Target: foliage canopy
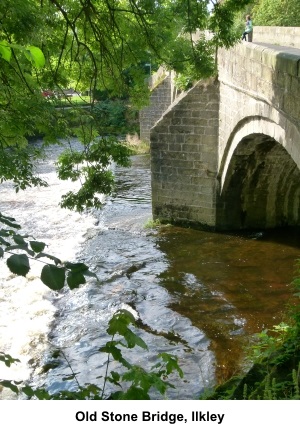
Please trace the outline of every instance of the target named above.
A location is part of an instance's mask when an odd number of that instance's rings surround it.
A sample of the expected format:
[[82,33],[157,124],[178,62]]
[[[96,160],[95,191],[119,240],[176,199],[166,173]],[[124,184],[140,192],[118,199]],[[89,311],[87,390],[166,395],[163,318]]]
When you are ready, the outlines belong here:
[[255,25],[268,26],[273,26],[300,27],[300,4],[298,0],[262,0],[255,2],[253,9],[253,13],[255,20]]
[[[9,179],[15,182],[17,191],[31,185],[45,185],[34,173],[34,164],[41,151],[28,144],[28,139],[36,135],[43,136],[45,145],[57,142],[58,138],[78,137],[83,145],[80,160],[85,166],[78,178],[86,187],[79,195],[69,195],[68,201],[64,200],[64,205],[81,210],[99,202],[92,196],[94,192],[106,192],[111,189],[111,176],[103,174],[98,175],[99,166],[89,162],[95,152],[96,137],[103,131],[98,127],[93,95],[105,90],[112,96],[127,98],[138,107],[147,100],[148,90],[145,80],[145,64],[162,64],[181,73],[188,73],[195,80],[214,72],[213,51],[219,46],[230,46],[237,40],[231,28],[235,12],[247,4],[249,0],[219,2],[214,0],[48,0],[6,0],[0,4],[0,111],[0,152],[1,156],[0,171],[1,181]],[[91,97],[91,107],[84,109],[77,108],[63,109],[56,106],[55,100],[64,95],[64,90],[71,87],[78,92],[86,91]],[[196,30],[209,30],[213,32],[212,41],[201,38],[195,42],[192,36]],[[122,164],[129,153],[120,147],[115,162]],[[79,165],[75,163],[68,176],[64,173],[65,178],[72,179]],[[61,159],[58,166],[62,170],[68,170]],[[44,91],[49,91],[49,97],[42,96]],[[118,146],[117,140],[112,148]]]

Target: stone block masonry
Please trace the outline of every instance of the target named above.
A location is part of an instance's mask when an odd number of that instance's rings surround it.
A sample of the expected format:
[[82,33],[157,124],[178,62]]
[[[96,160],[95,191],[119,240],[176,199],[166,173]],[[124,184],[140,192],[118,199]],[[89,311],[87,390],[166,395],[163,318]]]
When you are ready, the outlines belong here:
[[153,86],[150,97],[149,105],[140,111],[140,139],[145,142],[150,143],[150,130],[154,123],[162,116],[165,111],[170,105],[172,101],[172,91],[173,87],[172,78],[172,73],[165,71],[159,73],[158,80],[156,83],[154,78],[151,79],[151,85]]
[[200,82],[188,91],[180,95],[151,130],[150,136],[151,146],[152,194],[153,218],[183,224],[195,224],[210,227],[215,226],[215,202],[218,148],[219,83],[213,79]]
[[[252,43],[239,44],[229,51],[220,48],[218,58],[218,66],[220,89],[218,177],[220,184],[217,200],[217,216],[216,229],[271,228],[284,225],[299,225],[300,221],[300,99],[300,50],[293,47],[280,46],[257,42]],[[275,34],[277,29],[270,28]]]
[[[179,224],[188,224],[203,228],[226,230],[254,228],[271,228],[284,225],[300,225],[300,50],[294,47],[279,46],[256,42],[254,33],[254,43],[240,43],[230,50],[218,49],[218,78],[199,82],[187,92],[183,93],[163,111],[169,100],[172,100],[172,79],[159,82],[152,94],[151,104],[144,116],[144,125],[148,121],[147,130],[151,153],[153,218]],[[141,122],[141,132],[144,126]]]
[[[288,137],[285,145],[289,145],[289,140],[299,147],[299,142],[295,142],[295,133],[294,128],[299,129],[300,119],[300,49],[266,45],[258,45],[252,44],[240,44],[228,51],[220,48],[218,58],[220,90],[219,166],[224,158],[224,152],[228,149],[228,145],[237,131],[247,119],[253,121],[264,118],[269,121],[269,126],[261,127],[261,132],[273,138],[283,144],[282,138],[278,131],[280,126]],[[300,157],[296,162],[300,166]],[[290,152],[296,152],[294,147]]]

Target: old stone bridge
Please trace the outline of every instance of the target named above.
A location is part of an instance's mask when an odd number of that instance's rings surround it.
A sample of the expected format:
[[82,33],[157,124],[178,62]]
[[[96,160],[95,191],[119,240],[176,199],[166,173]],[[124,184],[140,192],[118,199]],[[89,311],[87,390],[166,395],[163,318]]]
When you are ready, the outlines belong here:
[[300,225],[300,28],[254,27],[253,43],[244,42],[227,51],[221,49],[218,56],[218,78],[198,82],[194,87],[176,97],[171,73],[162,74],[152,92],[150,105],[140,112],[141,138],[150,141],[151,155],[153,218],[178,223],[186,223],[219,230],[257,228],[269,228],[286,225]]

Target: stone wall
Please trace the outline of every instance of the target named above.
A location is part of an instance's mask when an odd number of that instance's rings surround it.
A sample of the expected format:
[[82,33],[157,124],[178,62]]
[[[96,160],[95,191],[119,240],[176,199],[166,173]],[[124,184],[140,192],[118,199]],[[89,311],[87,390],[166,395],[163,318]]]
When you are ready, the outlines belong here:
[[[219,165],[221,165],[233,135],[237,132],[238,128],[248,121],[252,122],[259,118],[269,120],[269,127],[266,120],[260,131],[272,137],[283,145],[289,145],[288,150],[300,168],[300,146],[297,140],[300,124],[300,51],[292,48],[259,46],[254,43],[242,43],[228,51],[220,49],[218,61],[220,88],[220,129],[219,152]],[[284,143],[280,129],[283,129],[286,136]]]
[[255,43],[241,43],[229,51],[219,50],[220,112],[219,151],[217,214],[216,226],[220,229],[243,228],[265,228],[283,225],[298,225],[300,220],[299,206],[300,180],[299,172],[300,162],[300,51],[294,48],[255,45]]
[[300,49],[244,42],[227,51],[220,48],[218,58],[218,81],[212,79],[198,82],[196,86],[181,95],[163,112],[172,98],[172,79],[163,81],[153,90],[151,105],[145,113],[144,124],[148,121],[147,138],[151,143],[152,192],[153,218],[176,223],[188,224],[217,229],[264,228],[282,225],[299,225],[300,218]]
[[297,48],[300,48],[300,27],[281,27],[259,26],[254,26],[253,38],[253,42],[258,42],[267,43],[284,46],[289,46]]
[[150,143],[150,130],[152,126],[156,123],[173,101],[173,77],[171,72],[166,71],[161,67],[156,74],[152,76],[150,80],[149,85],[151,89],[151,93],[149,101],[149,105],[141,110],[139,114],[140,128],[140,139],[145,142]]
[[215,198],[217,166],[218,137],[219,88],[217,82],[212,79],[206,81],[202,81],[188,91],[180,95],[151,130],[151,158],[153,218],[171,222],[198,224],[212,228],[215,224]]

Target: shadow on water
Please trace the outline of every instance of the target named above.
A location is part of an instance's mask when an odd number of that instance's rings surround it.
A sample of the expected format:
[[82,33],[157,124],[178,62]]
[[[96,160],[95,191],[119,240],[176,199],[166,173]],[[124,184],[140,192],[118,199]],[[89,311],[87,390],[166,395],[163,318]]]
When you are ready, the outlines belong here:
[[295,272],[296,260],[299,256],[300,240],[299,231],[292,229],[277,230],[257,233],[249,232],[242,235],[233,233],[229,234],[210,233],[175,227],[171,228],[163,228],[157,240],[160,250],[165,254],[169,262],[168,268],[160,274],[161,284],[169,291],[173,298],[171,308],[190,319],[193,325],[203,331],[211,341],[210,347],[216,356],[216,378],[219,383],[239,370],[244,349],[251,335],[280,322],[287,311],[287,304],[291,301],[292,295],[291,282]]

